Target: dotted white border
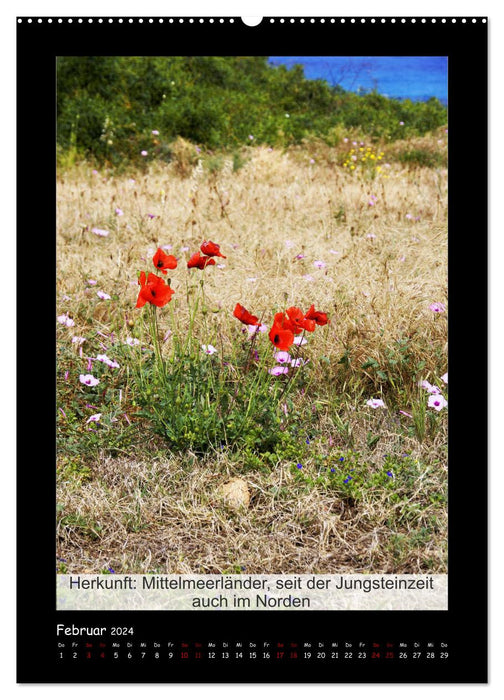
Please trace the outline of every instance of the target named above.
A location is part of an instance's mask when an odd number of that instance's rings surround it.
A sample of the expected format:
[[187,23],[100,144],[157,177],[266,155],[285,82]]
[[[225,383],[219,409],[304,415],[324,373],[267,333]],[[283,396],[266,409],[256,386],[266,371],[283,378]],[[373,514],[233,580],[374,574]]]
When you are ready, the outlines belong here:
[[[17,17],[17,23],[40,24],[81,24],[85,23],[90,24],[96,23],[101,24],[141,24],[145,22],[149,24],[163,24],[165,21],[170,24],[178,23],[221,24],[227,23],[232,24],[239,18],[222,17],[218,18],[201,17],[197,18],[182,17],[176,18],[112,17],[103,18],[95,17],[63,17],[55,18],[41,17],[37,18]],[[418,21],[422,24],[450,23],[454,24],[458,23],[465,24],[487,23],[487,17],[477,17],[465,18],[461,17],[443,18],[438,17],[426,18],[393,18],[389,17],[377,19],[368,17],[358,18],[347,17],[335,18],[320,17],[314,18],[291,17],[291,18],[272,17],[264,19],[271,24],[278,23],[283,24],[287,21],[291,24],[313,24],[318,23],[323,24],[327,22],[331,24],[339,23],[364,24],[388,23],[393,24],[414,24]]]

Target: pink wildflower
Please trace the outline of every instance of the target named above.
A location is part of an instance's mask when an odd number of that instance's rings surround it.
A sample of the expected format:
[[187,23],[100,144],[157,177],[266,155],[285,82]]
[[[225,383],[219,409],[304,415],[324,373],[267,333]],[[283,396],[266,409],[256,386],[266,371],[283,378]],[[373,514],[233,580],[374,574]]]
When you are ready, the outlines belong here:
[[382,399],[376,399],[370,398],[365,404],[375,409],[381,407],[381,408],[385,408],[386,407]]
[[288,367],[282,366],[276,366],[268,370],[268,374],[269,373],[274,376],[279,376],[288,373]]
[[79,374],[79,381],[84,384],[88,386],[96,386],[99,382],[99,380],[92,375],[91,374],[87,374],[85,375],[81,374],[80,376]]
[[440,394],[434,394],[429,397],[428,402],[428,406],[438,411],[442,410],[442,409],[448,405],[447,400]]

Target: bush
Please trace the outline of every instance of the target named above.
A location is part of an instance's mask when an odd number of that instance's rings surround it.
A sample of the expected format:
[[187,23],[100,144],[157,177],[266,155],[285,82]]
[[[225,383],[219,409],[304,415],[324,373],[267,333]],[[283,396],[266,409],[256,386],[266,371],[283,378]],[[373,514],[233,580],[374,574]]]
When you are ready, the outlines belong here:
[[59,57],[57,64],[57,141],[61,155],[72,148],[78,156],[115,166],[125,162],[145,163],[154,158],[170,159],[173,141],[179,138],[213,149],[226,149],[261,143],[281,147],[300,143],[308,136],[322,138],[330,145],[338,145],[345,131],[355,130],[386,141],[421,135],[446,123],[446,110],[435,98],[423,103],[388,99],[374,92],[358,95],[330,86],[325,80],[306,80],[301,65],[290,68],[269,65],[266,57],[92,57]]

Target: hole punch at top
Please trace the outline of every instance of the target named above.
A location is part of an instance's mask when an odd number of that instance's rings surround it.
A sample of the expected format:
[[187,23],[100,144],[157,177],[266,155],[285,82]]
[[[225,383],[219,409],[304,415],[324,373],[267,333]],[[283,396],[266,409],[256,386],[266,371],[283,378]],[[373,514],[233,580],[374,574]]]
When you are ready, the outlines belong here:
[[259,25],[261,22],[263,18],[262,17],[248,16],[246,17],[241,17],[242,22],[246,25],[250,27],[254,27]]

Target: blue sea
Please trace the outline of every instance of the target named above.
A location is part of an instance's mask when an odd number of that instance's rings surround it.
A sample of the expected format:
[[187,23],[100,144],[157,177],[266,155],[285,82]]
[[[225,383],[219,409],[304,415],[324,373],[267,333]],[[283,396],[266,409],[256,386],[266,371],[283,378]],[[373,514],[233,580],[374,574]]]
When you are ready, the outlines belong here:
[[340,85],[346,90],[354,92],[375,90],[379,93],[392,98],[408,98],[415,101],[423,101],[433,97],[438,98],[443,104],[447,104],[448,94],[447,57],[441,56],[269,56],[269,62],[274,65],[284,64],[288,67],[298,64],[303,65],[305,76],[311,79],[324,79],[331,85]]

